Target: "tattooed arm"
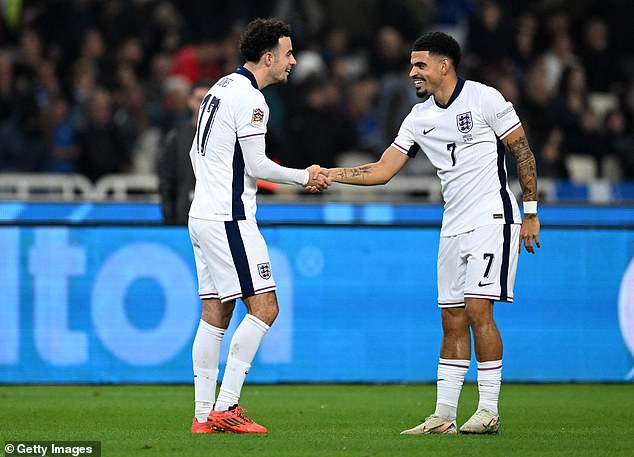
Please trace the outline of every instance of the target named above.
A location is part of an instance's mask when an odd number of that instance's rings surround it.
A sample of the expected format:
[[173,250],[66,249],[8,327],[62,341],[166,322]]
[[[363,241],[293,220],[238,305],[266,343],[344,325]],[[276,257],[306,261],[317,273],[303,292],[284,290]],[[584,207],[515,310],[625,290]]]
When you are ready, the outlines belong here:
[[334,181],[341,183],[370,186],[373,185],[380,185],[389,182],[391,178],[397,174],[407,161],[409,157],[390,145],[385,151],[379,161],[352,168],[333,168],[329,170],[329,177]]
[[[518,176],[522,192],[522,202],[537,201],[537,185],[536,162],[525,135],[524,129],[520,127],[507,136],[504,141],[506,147],[516,159]],[[525,249],[531,253],[535,253],[535,249],[533,245],[533,239],[538,249],[540,246],[539,237],[540,223],[537,214],[525,214],[520,233],[520,240],[524,242]]]

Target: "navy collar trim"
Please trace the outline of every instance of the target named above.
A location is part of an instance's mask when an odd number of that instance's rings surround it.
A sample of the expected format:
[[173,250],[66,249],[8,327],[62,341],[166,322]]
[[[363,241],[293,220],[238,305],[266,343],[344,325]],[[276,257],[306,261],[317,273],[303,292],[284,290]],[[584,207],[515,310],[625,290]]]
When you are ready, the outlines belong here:
[[458,77],[458,81],[454,90],[447,104],[445,105],[444,105],[440,103],[434,97],[434,101],[437,106],[442,109],[447,109],[458,96],[464,87],[465,81],[462,77]]
[[240,66],[236,68],[235,72],[248,78],[254,88],[259,90],[258,84],[256,79],[252,72],[251,72],[243,66]]

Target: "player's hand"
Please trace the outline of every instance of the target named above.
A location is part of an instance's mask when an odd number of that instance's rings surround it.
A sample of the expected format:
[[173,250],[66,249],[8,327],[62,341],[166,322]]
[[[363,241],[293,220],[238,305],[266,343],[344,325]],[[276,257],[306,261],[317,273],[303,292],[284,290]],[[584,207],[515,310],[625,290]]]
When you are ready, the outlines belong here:
[[540,245],[539,237],[540,223],[537,214],[527,214],[522,222],[520,233],[520,242],[519,251],[521,251],[521,247],[522,241],[527,252],[534,254],[535,252],[535,244],[539,249]]
[[329,175],[329,170],[321,167],[318,165],[312,165],[306,169],[309,171],[309,180],[305,186],[305,189],[313,193],[322,191],[327,189],[331,185],[332,181]]

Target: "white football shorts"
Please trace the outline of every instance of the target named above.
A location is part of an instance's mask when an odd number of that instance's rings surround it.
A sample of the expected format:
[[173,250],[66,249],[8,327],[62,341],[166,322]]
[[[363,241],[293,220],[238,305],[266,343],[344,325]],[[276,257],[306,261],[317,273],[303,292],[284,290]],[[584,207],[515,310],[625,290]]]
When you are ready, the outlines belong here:
[[198,290],[201,299],[216,298],[223,302],[275,290],[276,286],[272,273],[267,246],[259,230],[256,222],[252,220],[228,221],[213,221],[189,217],[189,232],[193,247],[199,286]]
[[517,267],[518,257],[520,224],[500,224],[483,226],[471,231],[458,235],[440,238],[438,257],[438,299],[439,307],[463,307],[465,298],[483,298],[495,301],[513,302],[513,290]]

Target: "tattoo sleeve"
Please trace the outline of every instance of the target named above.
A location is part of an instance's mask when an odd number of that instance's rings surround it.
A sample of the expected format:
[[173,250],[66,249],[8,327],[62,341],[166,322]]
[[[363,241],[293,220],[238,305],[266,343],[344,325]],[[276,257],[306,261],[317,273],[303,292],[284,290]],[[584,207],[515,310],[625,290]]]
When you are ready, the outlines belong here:
[[533,154],[530,149],[526,136],[523,135],[515,141],[507,145],[508,149],[515,158],[517,163],[517,171],[520,184],[522,191],[523,201],[537,201],[537,185],[536,162]]
[[362,184],[366,183],[366,180],[371,173],[371,167],[367,166],[360,166],[362,167],[350,168],[344,168],[338,169],[334,177],[336,181],[343,183],[354,184]]

